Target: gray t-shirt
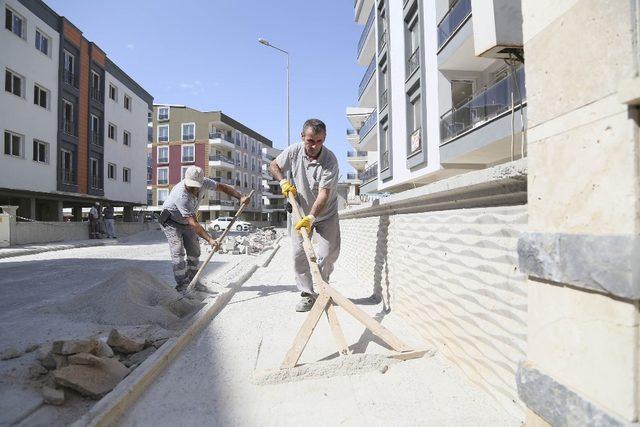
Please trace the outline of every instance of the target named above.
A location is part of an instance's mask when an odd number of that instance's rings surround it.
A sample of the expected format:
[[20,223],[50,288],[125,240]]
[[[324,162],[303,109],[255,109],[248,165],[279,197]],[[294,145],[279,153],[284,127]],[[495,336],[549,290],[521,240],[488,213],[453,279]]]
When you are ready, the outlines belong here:
[[182,224],[188,224],[186,217],[197,215],[198,208],[200,203],[206,195],[207,190],[212,189],[216,190],[217,182],[209,178],[205,178],[199,190],[197,197],[191,194],[187,189],[183,181],[174,186],[167,198],[163,204],[163,209],[167,209],[171,214],[171,219]]
[[276,157],[276,162],[283,172],[291,171],[298,195],[298,202],[304,213],[308,215],[318,195],[320,188],[330,189],[329,200],[315,221],[321,221],[336,214],[338,205],[337,200],[337,187],[339,172],[338,162],[334,154],[324,145],[317,160],[312,160],[306,155],[303,141],[290,146]]

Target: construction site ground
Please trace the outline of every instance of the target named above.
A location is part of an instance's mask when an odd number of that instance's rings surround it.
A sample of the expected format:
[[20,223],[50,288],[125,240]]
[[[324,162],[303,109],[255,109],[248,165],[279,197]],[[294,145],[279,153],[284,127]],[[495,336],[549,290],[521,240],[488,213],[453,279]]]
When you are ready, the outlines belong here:
[[[306,315],[293,310],[299,298],[294,281],[290,240],[285,237],[271,262],[265,268],[259,268],[242,284],[222,310],[155,379],[138,400],[132,403],[117,423],[130,426],[159,425],[459,425],[514,426],[520,423],[495,403],[489,396],[466,381],[455,367],[437,352],[416,360],[374,365],[365,361],[356,367],[335,362],[359,357],[338,358],[336,347],[325,317],[321,319],[300,361],[308,370],[308,378],[283,377],[275,380],[266,374],[280,365]],[[150,231],[124,239],[116,245],[64,250],[0,260],[0,352],[10,348],[24,349],[47,341],[107,334],[112,326],[49,309],[60,302],[97,287],[117,271],[131,267],[143,270],[170,287],[173,283],[168,247],[162,232]],[[19,420],[21,425],[67,425],[88,411],[95,402],[71,393],[64,407],[44,405],[36,385],[28,382],[28,367],[36,362],[33,352],[0,363],[0,426]],[[372,284],[359,282],[339,261],[330,283],[409,344],[417,348],[429,348],[403,321],[371,298]],[[215,291],[225,292],[225,282],[234,275],[240,275],[255,258],[247,255],[217,255],[208,268],[203,281]],[[337,307],[337,313],[353,354],[386,354],[390,351],[360,324]],[[119,330],[131,334],[149,325],[120,326]]]

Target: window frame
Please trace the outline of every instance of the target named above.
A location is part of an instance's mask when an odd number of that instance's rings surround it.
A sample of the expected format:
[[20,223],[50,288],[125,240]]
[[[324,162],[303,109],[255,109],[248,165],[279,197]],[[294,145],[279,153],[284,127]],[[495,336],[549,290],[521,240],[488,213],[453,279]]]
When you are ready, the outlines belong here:
[[[156,163],[159,164],[169,164],[170,160],[170,150],[168,145],[166,146],[158,146],[157,149],[156,157],[157,161]],[[166,162],[160,160],[160,150],[162,149],[166,149],[167,151]]]
[[[5,68],[5,92],[13,94],[13,95],[26,100],[26,83],[25,85],[26,80],[24,76],[8,68]],[[14,90],[15,86],[15,78],[18,78],[20,81],[20,94],[16,94]],[[11,90],[7,90],[7,75],[10,75]]]
[[188,166],[181,166],[181,180],[183,180],[184,179],[186,170],[190,167]]
[[[156,185],[169,185],[169,168],[168,166],[164,166],[162,167],[157,167],[156,170]],[[160,171],[162,170],[166,170],[166,181],[165,183],[161,183],[159,177],[160,179]]]
[[[100,162],[98,158],[93,157],[89,157],[89,175],[91,179],[90,184],[91,188],[98,189],[103,188],[99,185],[101,184],[100,179],[100,172],[99,168],[100,166]],[[93,177],[98,178],[98,185],[94,185]],[[94,166],[95,163],[95,168]]]
[[131,147],[131,134],[129,131],[125,130],[123,130],[123,145],[129,147]]
[[162,201],[163,204],[164,202],[169,195],[169,190],[167,189],[162,188],[160,189],[156,189],[156,197],[158,205],[160,205],[160,196],[159,198],[160,192],[161,192],[166,195]]
[[[182,145],[181,146],[181,162],[184,163],[194,163],[196,157],[195,144],[184,144]],[[191,160],[185,160],[185,148],[191,148],[193,151],[193,159]]]
[[[5,4],[5,29],[9,31],[18,37],[24,40],[27,40],[26,33],[26,18],[22,14],[18,13],[12,8]],[[17,34],[14,30],[14,19],[16,16],[20,20],[21,34]],[[9,12],[12,14],[11,25],[12,28],[7,28],[6,23],[7,25],[7,12]]]
[[[60,170],[62,171],[62,180],[63,184],[74,185],[73,178],[74,169],[73,158],[73,152],[66,149],[62,148],[60,149],[61,159],[61,166]],[[65,154],[69,154],[69,169],[64,168],[65,158]],[[67,170],[70,172],[70,180],[65,182],[65,176],[64,172]]]
[[[196,126],[195,122],[190,122],[186,123],[181,123],[181,141],[190,142],[195,141],[196,139]],[[184,132],[185,126],[190,126],[192,125],[193,127],[193,138],[189,139],[185,139],[185,134]]]
[[[3,154],[10,157],[17,158],[25,158],[25,151],[24,142],[25,136],[16,132],[5,129],[3,136]],[[18,136],[19,140],[19,155],[15,155],[13,152],[14,142],[13,138]],[[9,137],[10,135],[8,149],[9,147],[9,152],[7,152],[6,137],[8,133]]]
[[[113,124],[114,123],[109,122],[107,127],[108,129],[108,133],[107,131],[108,137],[108,138],[112,140],[117,142],[117,125]],[[112,127],[114,129],[112,137],[111,132]]]
[[[46,56],[50,58],[51,56],[51,38],[47,33],[43,31],[38,27],[36,27],[34,39],[34,47],[39,51]],[[43,52],[41,48],[37,46],[39,38],[38,39],[38,34],[40,35],[40,39],[44,39],[46,41],[47,45],[46,52]]]
[[131,168],[123,167],[122,168],[122,182],[127,183],[131,183]]
[[[170,125],[168,124],[163,124],[161,125],[157,125],[156,129],[157,137],[157,143],[168,143],[170,139]],[[160,128],[166,128],[167,130],[166,141],[164,141],[160,140]]]
[[124,93],[123,100],[123,105],[125,109],[131,112],[132,110],[132,99],[129,95],[125,94]]
[[[116,180],[117,180],[117,164],[109,162],[108,161],[107,170],[107,179]],[[113,174],[111,173],[113,170]]]
[[[37,84],[39,83],[34,83],[34,105],[36,105],[46,110],[50,110],[50,101],[51,97],[50,95],[50,91],[41,85]],[[43,107],[40,102],[41,101],[41,94],[44,93],[46,98],[45,101],[45,106]],[[38,103],[35,102],[36,94],[36,93],[40,94],[40,96],[38,96]]]
[[[38,159],[33,159],[33,161],[37,163],[48,164],[50,163],[50,144],[44,141],[34,138],[33,141],[33,148],[32,158],[37,155]],[[41,145],[45,147],[44,160],[39,159],[40,150],[39,149]]]
[[[109,95],[108,93],[109,99],[110,99],[116,103],[118,103],[118,90],[117,86],[116,86],[111,83],[109,83]],[[112,91],[113,93],[113,98],[112,95]]]
[[[170,107],[168,106],[159,106],[157,110],[157,120],[160,121],[170,120]],[[160,115],[160,111],[165,109],[167,110],[167,114],[166,118],[161,118]]]

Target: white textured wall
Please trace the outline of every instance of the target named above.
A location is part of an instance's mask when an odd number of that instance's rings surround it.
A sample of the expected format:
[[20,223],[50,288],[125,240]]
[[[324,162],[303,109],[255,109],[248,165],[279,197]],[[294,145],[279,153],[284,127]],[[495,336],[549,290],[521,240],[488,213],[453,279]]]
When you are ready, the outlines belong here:
[[[58,87],[59,34],[15,0],[4,1],[0,2],[0,14],[2,21],[2,28],[0,32],[0,71],[2,78],[2,86],[0,90],[0,136],[2,143],[0,150],[0,187],[34,191],[51,192],[56,190]],[[4,155],[4,130],[12,131],[24,136],[24,157],[20,158]],[[23,29],[26,33],[26,40],[20,38],[4,28],[5,4],[24,17]],[[24,97],[20,98],[4,90],[5,68],[9,68],[25,78]],[[34,138],[49,143],[49,163],[45,164],[33,161],[33,142]],[[34,105],[34,82],[49,90],[50,96],[48,109]],[[50,36],[49,55],[44,54],[35,48],[35,34],[37,28]]]
[[[148,104],[122,83],[109,73],[105,71],[105,107],[104,130],[104,183],[105,197],[112,200],[146,204],[146,170],[148,134]],[[117,126],[117,142],[108,138],[108,127],[109,121]],[[108,179],[108,163],[115,163],[117,170],[116,179]],[[117,87],[117,103],[109,98],[109,83]],[[131,183],[123,182],[123,167],[131,168]],[[123,130],[128,131],[131,135],[131,145],[126,147],[123,143]],[[124,108],[124,94],[131,96],[132,104],[131,112]]]
[[428,344],[434,345],[461,369],[468,379],[487,391],[505,408],[516,415],[522,416],[522,407],[517,396],[515,376],[518,361],[524,358],[526,347],[526,333],[527,297],[525,276],[517,270],[517,235],[525,229],[527,221],[526,205],[515,206],[466,209],[350,219],[341,219],[342,245],[340,262],[351,267],[360,281],[378,289],[393,311],[402,317],[423,336]]
[[[19,222],[15,223],[15,245],[55,242],[64,241],[85,240],[89,238],[89,224],[86,220],[85,222],[66,222],[62,223],[58,222],[51,223],[45,222]],[[121,237],[152,229],[157,228],[157,224],[153,223],[127,222],[116,221],[115,226],[116,234]]]

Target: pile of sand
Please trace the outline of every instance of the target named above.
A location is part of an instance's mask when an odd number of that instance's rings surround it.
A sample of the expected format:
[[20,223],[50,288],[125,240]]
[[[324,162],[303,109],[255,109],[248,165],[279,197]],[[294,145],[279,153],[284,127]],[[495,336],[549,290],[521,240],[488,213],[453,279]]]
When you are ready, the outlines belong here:
[[71,317],[75,320],[87,321],[94,323],[113,325],[132,325],[155,324],[168,329],[176,329],[180,327],[180,319],[196,311],[202,305],[179,298],[182,296],[169,286],[143,270],[136,268],[126,268],[119,271],[106,280],[80,293],[68,300],[55,304],[48,312],[54,311]]

